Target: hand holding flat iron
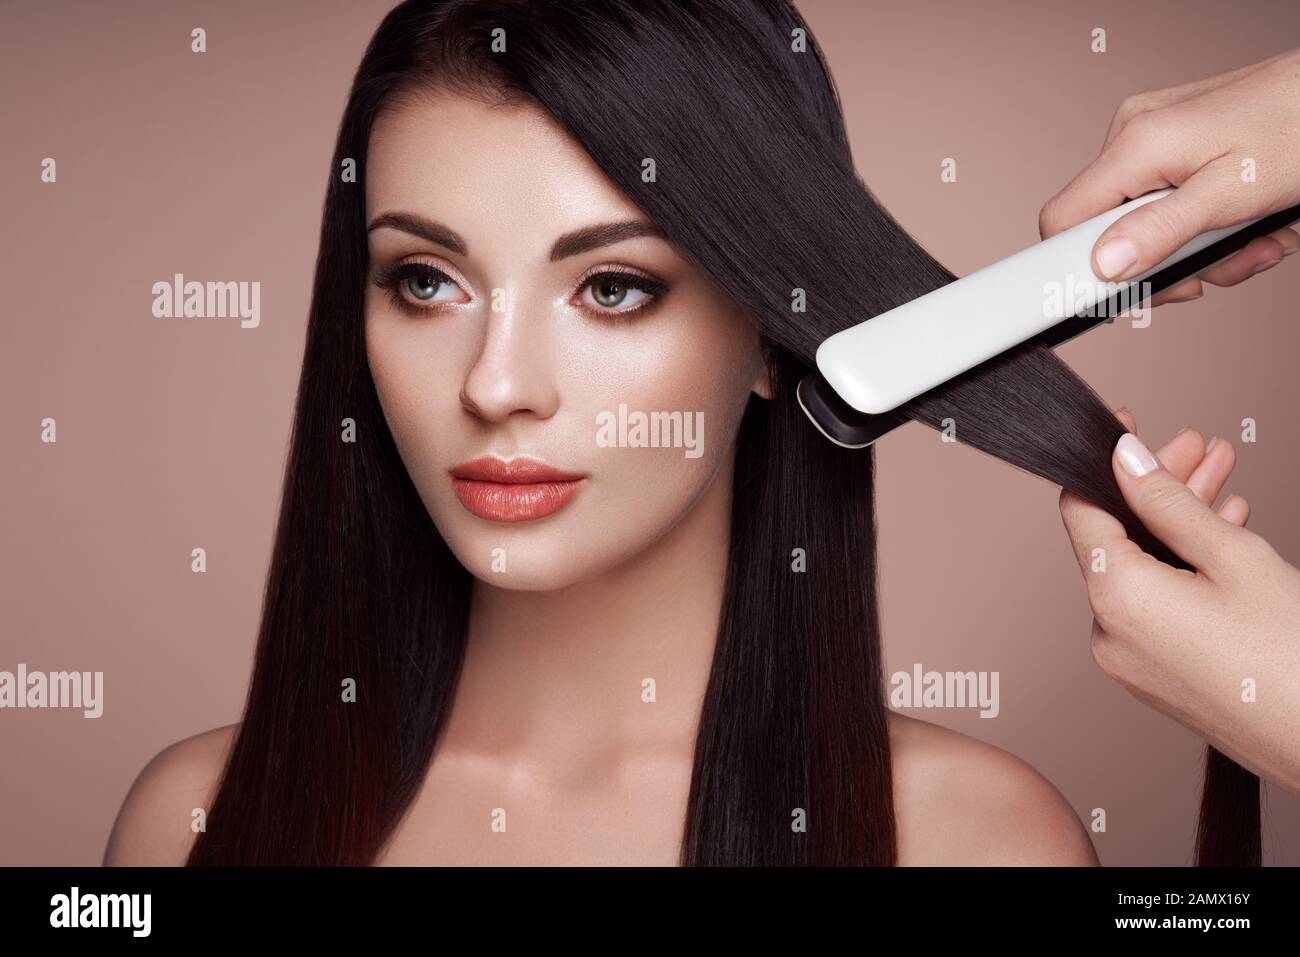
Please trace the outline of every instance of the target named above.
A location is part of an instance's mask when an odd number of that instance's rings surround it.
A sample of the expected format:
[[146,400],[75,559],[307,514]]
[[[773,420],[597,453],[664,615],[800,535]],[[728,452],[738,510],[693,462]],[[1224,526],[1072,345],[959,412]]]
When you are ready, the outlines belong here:
[[[1177,87],[1137,94],[1123,101],[1112,120],[1100,155],[1041,209],[1039,234],[1045,238],[1153,190],[1176,185],[1174,193],[1122,216],[1100,236],[1094,248],[1093,265],[1098,278],[1119,282],[1147,271],[1200,233],[1265,215],[1300,203],[1300,50],[1292,50],[1253,65]],[[1153,297],[1152,305],[1196,299],[1203,294],[1202,281],[1221,286],[1236,285],[1300,249],[1300,236],[1290,227],[1255,239],[1231,257]]]

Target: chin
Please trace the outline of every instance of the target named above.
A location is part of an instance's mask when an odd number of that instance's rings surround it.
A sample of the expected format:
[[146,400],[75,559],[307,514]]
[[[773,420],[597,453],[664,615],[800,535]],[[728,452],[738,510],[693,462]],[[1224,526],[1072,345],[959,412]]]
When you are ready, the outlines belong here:
[[455,557],[472,576],[490,586],[513,591],[553,591],[575,584],[606,571],[627,556],[620,550],[613,554],[598,541],[593,541],[590,528],[552,526],[548,528],[541,523],[501,524],[499,531],[493,529],[439,528]]

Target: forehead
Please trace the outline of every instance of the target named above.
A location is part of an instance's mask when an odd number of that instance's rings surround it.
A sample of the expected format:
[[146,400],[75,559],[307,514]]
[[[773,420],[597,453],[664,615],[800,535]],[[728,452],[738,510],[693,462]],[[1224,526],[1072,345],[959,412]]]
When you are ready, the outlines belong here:
[[465,235],[473,252],[475,235],[500,229],[543,228],[548,236],[592,223],[640,217],[637,207],[623,195],[552,116],[530,99],[504,105],[486,103],[464,94],[431,92],[401,101],[378,117],[371,132],[365,175],[367,218],[392,210],[415,212],[443,222]]

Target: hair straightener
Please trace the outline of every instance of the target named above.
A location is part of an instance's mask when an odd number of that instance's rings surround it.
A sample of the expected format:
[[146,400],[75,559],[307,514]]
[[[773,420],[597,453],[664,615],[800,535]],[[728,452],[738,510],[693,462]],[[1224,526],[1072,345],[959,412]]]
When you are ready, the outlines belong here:
[[1096,326],[1141,305],[1160,292],[1228,257],[1254,239],[1300,221],[1300,205],[1199,235],[1152,269],[1120,284],[1097,279],[1091,267],[1091,249],[1106,228],[1129,211],[1173,192],[1170,187],[1143,195],[995,263],[825,339],[816,350],[816,370],[798,383],[797,398],[805,413],[830,441],[848,448],[864,448],[909,420],[899,406],[1032,339],[1053,348]]

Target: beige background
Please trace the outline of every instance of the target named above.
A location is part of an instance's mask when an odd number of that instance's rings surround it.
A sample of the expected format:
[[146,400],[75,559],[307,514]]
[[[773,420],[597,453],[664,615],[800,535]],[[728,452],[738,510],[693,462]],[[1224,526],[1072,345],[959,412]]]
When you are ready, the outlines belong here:
[[[120,799],[145,761],[171,741],[239,719],[257,624],[301,353],[328,159],[352,72],[388,2],[135,1],[8,4],[0,15],[4,305],[0,417],[3,430],[0,669],[105,671],[105,716],[94,721],[61,711],[0,711],[0,864],[97,864]],[[859,168],[881,201],[943,262],[961,275],[1035,241],[1038,208],[1097,153],[1113,110],[1127,93],[1181,83],[1266,58],[1295,40],[1300,13],[1293,0],[1270,2],[868,2],[808,0],[800,4],[826,51],[844,102]],[[1097,671],[1088,653],[1089,610],[1049,484],[915,426],[887,438],[879,450],[883,605],[889,669],[999,670],[1002,715],[990,721],[962,711],[909,712],[989,740],[1029,760],[1060,788],[1083,818],[1105,807],[1109,831],[1093,836],[1105,864],[1188,863],[1199,783],[1200,742],[1172,721],[1145,709]],[[1060,350],[1112,405],[1128,404],[1153,443],[1188,424],[1233,438],[1241,457],[1231,485],[1253,503],[1252,525],[1293,562],[1300,561],[1300,534],[1293,480],[1297,471],[1300,260],[1291,261],[1235,290],[1211,289],[1201,302],[1159,309],[1149,330],[1098,329]],[[262,325],[153,318],[151,284],[177,271],[196,279],[262,282]],[[1267,798],[1266,861],[1300,865],[1300,801],[1272,788]],[[1259,420],[1258,444],[1236,443],[1243,416]],[[40,420],[58,419],[58,445],[39,443]],[[1089,31],[1107,28],[1109,53],[1089,53]],[[192,27],[207,28],[208,53],[188,52]],[[189,551],[207,548],[208,574],[190,573]],[[957,158],[958,182],[939,183],[939,162]],[[39,182],[40,161],[58,160],[58,184]]]

